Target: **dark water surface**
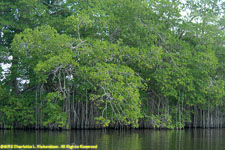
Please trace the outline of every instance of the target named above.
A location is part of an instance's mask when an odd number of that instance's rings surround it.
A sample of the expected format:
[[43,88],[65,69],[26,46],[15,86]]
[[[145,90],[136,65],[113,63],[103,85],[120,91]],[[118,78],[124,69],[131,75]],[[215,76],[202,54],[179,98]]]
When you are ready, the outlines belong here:
[[[24,130],[8,131],[0,130],[0,145],[59,145],[98,145],[98,150],[225,150],[225,129],[187,129],[183,130],[121,130],[84,130],[62,131],[22,131]],[[25,150],[31,150],[30,148]]]

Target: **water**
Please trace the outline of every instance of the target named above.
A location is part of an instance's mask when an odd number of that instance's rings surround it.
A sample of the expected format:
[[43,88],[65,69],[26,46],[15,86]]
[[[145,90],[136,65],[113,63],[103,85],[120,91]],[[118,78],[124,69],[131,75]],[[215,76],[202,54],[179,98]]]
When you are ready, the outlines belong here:
[[98,145],[98,150],[225,150],[225,129],[188,129],[184,130],[122,130],[124,131],[116,130],[84,130],[62,131],[25,131],[21,130],[11,131],[0,131],[0,145],[59,145]]

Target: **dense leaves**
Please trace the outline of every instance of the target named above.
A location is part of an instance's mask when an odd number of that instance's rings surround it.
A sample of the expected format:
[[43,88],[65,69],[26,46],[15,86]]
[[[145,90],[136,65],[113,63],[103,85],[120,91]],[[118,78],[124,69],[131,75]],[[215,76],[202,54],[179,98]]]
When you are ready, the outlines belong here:
[[110,127],[117,128],[126,126],[152,128],[182,128],[186,126],[193,127],[221,127],[223,123],[225,90],[224,65],[224,3],[220,1],[201,1],[189,0],[185,2],[177,0],[173,1],[145,0],[94,0],[90,1],[68,0],[36,0],[8,1],[2,0],[0,4],[0,12],[1,16],[0,23],[0,59],[2,66],[9,66],[0,68],[1,75],[0,94],[0,128],[47,128],[51,129],[62,128],[89,128]]

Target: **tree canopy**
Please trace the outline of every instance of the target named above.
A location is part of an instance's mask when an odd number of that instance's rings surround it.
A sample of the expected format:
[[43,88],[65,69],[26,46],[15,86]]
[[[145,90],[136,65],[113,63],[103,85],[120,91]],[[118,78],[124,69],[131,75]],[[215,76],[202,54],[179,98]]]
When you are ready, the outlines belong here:
[[[180,0],[167,1],[163,0],[135,0],[29,0],[11,1],[0,0],[0,60],[1,64],[0,71],[1,75],[0,92],[0,128],[33,128],[40,129],[44,128],[55,129],[88,128],[100,128],[104,127],[117,128],[131,127],[150,128],[160,128],[209,127],[223,127],[225,93],[224,59],[225,53],[225,19],[224,12],[225,2],[219,0],[213,1],[207,0],[203,1],[191,0],[184,2]],[[8,70],[3,68],[8,64]]]

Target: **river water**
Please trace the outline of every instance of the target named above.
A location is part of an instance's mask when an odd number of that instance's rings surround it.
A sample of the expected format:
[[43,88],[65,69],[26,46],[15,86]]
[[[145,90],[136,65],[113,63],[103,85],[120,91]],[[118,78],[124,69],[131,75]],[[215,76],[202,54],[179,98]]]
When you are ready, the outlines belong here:
[[[0,145],[40,145],[73,145],[98,146],[97,150],[225,150],[225,129],[196,129],[174,130],[150,130],[144,129],[146,130],[83,130],[61,131],[29,131],[17,130],[13,131],[9,130],[0,130]],[[62,148],[57,149],[61,150]]]

